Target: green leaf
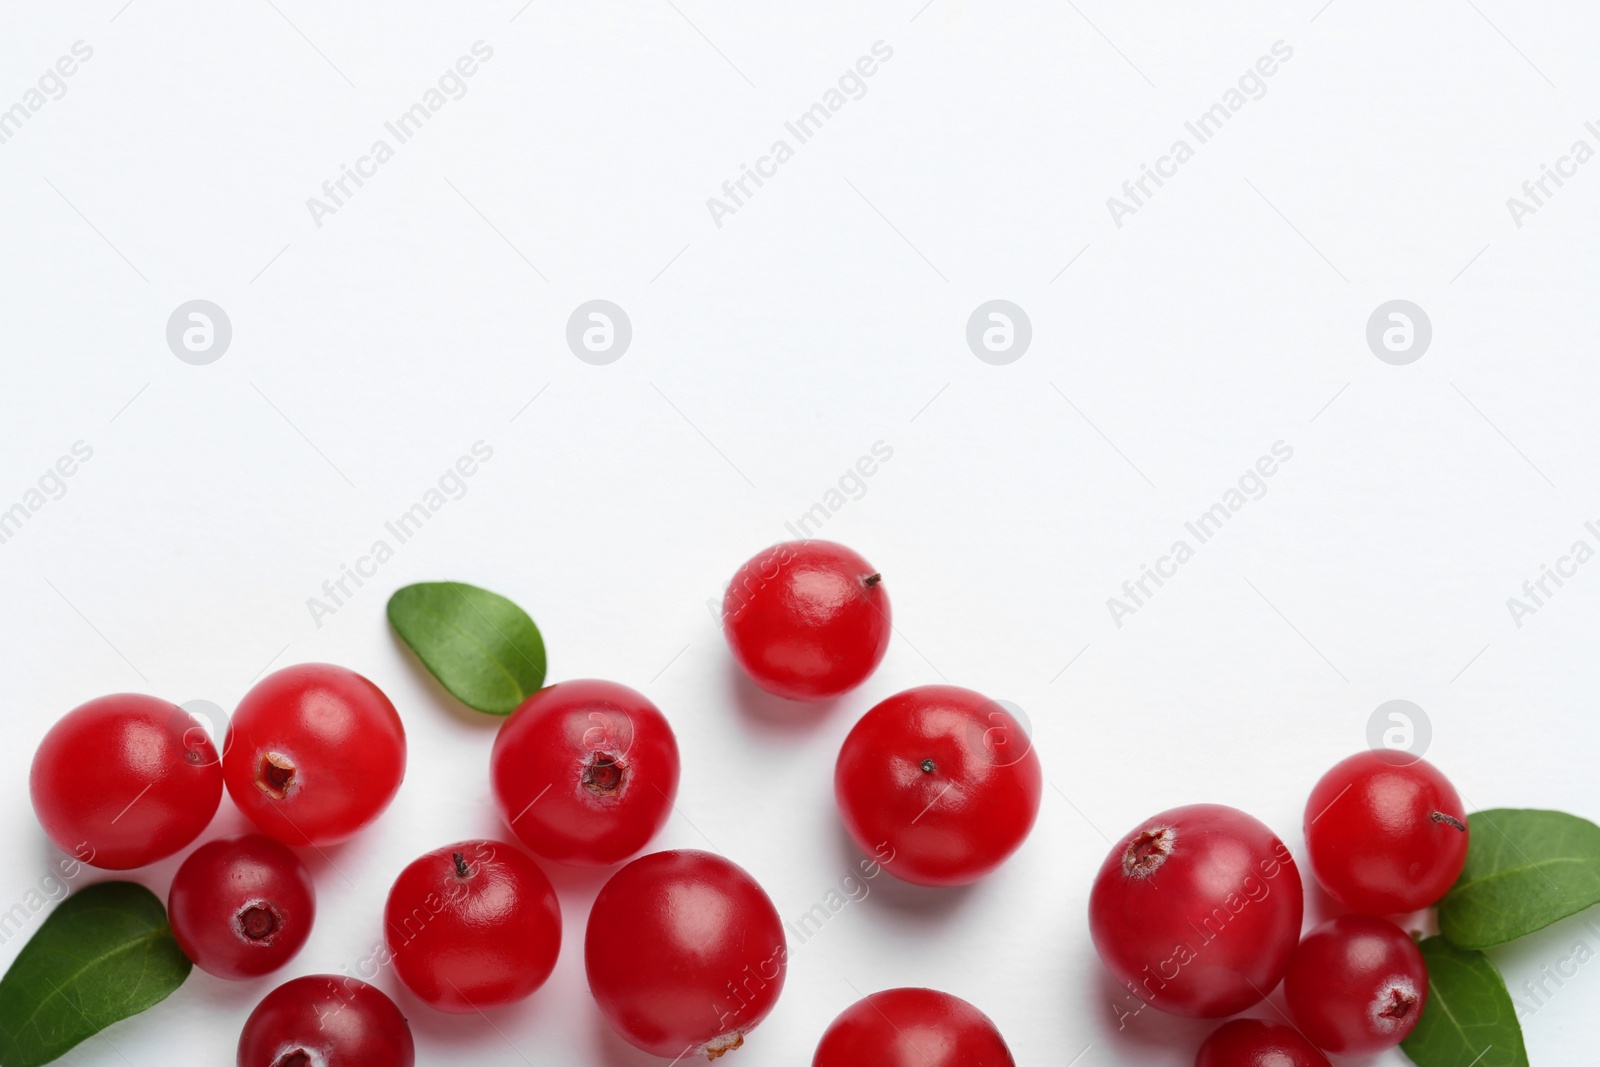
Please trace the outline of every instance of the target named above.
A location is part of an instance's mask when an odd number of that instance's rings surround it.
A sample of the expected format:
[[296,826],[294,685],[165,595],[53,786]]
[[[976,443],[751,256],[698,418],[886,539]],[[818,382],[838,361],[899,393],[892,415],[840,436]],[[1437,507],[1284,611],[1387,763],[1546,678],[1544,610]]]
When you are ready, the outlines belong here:
[[431,582],[405,586],[394,593],[388,604],[388,617],[394,629],[444,687],[466,705],[483,713],[507,715],[543,685],[546,673],[546,656],[542,638],[534,622],[521,608],[500,595],[460,582]]
[[107,882],[88,886],[68,898],[45,920],[0,981],[0,1064],[4,1067],[36,1067],[58,1058],[90,1036],[165,999],[185,981],[193,966],[177,946],[160,900],[145,887],[129,882]]
[[1469,815],[1470,841],[1466,864],[1459,879],[1439,905],[1440,931],[1460,948],[1483,948],[1511,941],[1600,902],[1600,826],[1580,818],[1556,811],[1495,809]]
[[1457,947],[1437,935],[1419,943],[1430,978],[1429,996],[1420,1020],[1401,1046],[1406,1055],[1420,1067],[1527,1067],[1528,1059],[1514,1005],[1498,970],[1484,953]]

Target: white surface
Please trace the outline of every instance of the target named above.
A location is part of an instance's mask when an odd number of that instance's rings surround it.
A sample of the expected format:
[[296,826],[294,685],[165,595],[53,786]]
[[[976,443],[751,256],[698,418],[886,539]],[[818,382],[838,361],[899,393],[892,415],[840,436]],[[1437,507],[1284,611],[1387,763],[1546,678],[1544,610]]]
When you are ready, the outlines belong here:
[[[0,152],[1,508],[81,439],[94,455],[0,552],[2,902],[22,901],[52,861],[25,794],[31,750],[57,715],[105,691],[135,690],[232,706],[266,666],[325,659],[367,672],[395,698],[410,731],[411,771],[394,807],[373,830],[317,863],[322,915],[309,947],[284,975],[355,967],[378,941],[380,901],[403,863],[448,840],[499,832],[485,778],[495,721],[455,711],[401,651],[382,618],[388,592],[416,579],[462,578],[513,596],[544,628],[554,679],[603,675],[647,691],[672,718],[685,754],[682,799],[659,847],[715,847],[753,871],[792,921],[840,884],[854,863],[831,806],[831,761],[854,718],[892,691],[945,678],[1018,703],[1031,717],[1050,784],[1035,835],[1003,872],[968,892],[914,892],[881,879],[797,950],[780,1006],[736,1059],[745,1066],[804,1063],[824,1025],[862,992],[905,983],[944,987],[992,1014],[1023,1064],[1188,1064],[1207,1026],[1144,1013],[1121,1032],[1083,920],[1088,884],[1111,838],[1162,807],[1209,799],[1250,809],[1303,854],[1299,811],[1317,775],[1364,744],[1368,715],[1391,697],[1416,700],[1432,718],[1431,756],[1475,806],[1547,806],[1595,816],[1600,565],[1585,567],[1519,629],[1505,603],[1600,518],[1594,292],[1600,162],[1587,165],[1519,229],[1505,203],[1600,118],[1599,15],[1578,3],[1108,5],[983,5],[944,0],[764,7],[693,0],[441,7],[103,0],[84,9],[10,5],[0,43],[0,107],[82,39],[95,54]],[[814,722],[757,696],[736,677],[707,606],[740,561],[784,532],[880,439],[894,455],[823,527],[884,570],[900,635],[871,681]],[[442,1017],[407,1001],[423,1064],[655,1063],[607,1034],[582,981],[581,929],[601,875],[555,870],[568,933],[557,973],[536,998],[493,1019]],[[69,1054],[69,1064],[229,1063],[240,1023],[272,982],[226,984],[198,973],[171,1001]],[[1114,626],[1105,602],[1280,439],[1294,459],[1138,613]],[[319,230],[304,205],[480,39],[495,53],[450,103]],[[1104,203],[1281,39],[1295,51],[1253,99],[1119,230]],[[894,56],[743,208],[716,227],[705,204],[881,39]],[[479,440],[494,457],[358,594],[317,627],[306,605]],[[1534,1063],[1581,1060],[1600,974],[1584,968],[1525,1021]],[[567,315],[593,297],[619,302],[633,320],[633,347],[609,367],[580,363],[563,343]],[[1380,363],[1363,342],[1368,314],[1393,297],[1417,301],[1433,319],[1433,347],[1409,367]],[[232,317],[233,346],[209,367],[180,363],[163,342],[168,314],[192,297],[217,301]],[[963,339],[972,308],[999,296],[1028,310],[1034,344],[1009,367],[980,363]],[[1594,935],[1574,919],[1494,955],[1515,990]],[[164,894],[175,861],[138,874]],[[227,800],[212,835],[241,826]]]

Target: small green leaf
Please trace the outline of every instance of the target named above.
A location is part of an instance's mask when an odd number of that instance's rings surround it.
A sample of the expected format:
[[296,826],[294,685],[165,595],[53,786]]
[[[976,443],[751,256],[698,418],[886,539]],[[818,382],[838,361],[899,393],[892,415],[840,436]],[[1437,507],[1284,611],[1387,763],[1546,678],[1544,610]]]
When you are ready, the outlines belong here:
[[1511,941],[1600,902],[1600,825],[1557,811],[1495,809],[1469,815],[1470,841],[1466,863],[1460,878],[1438,906],[1441,932],[1459,947],[1479,949]]
[[431,582],[405,586],[394,593],[388,604],[388,617],[395,630],[445,688],[467,706],[489,714],[507,715],[544,685],[547,658],[540,632],[530,617],[515,604],[500,595],[460,582]]
[[193,966],[176,945],[163,905],[149,889],[130,882],[107,882],[88,886],[66,899],[44,922],[0,981],[0,1064],[4,1067],[37,1067],[58,1058],[90,1036],[165,999],[185,981]]
[[1420,1067],[1528,1067],[1528,1059],[1514,1005],[1498,970],[1483,953],[1454,946],[1443,937],[1434,936],[1419,943],[1431,981],[1425,1010],[1411,1034],[1401,1043],[1404,1053]]

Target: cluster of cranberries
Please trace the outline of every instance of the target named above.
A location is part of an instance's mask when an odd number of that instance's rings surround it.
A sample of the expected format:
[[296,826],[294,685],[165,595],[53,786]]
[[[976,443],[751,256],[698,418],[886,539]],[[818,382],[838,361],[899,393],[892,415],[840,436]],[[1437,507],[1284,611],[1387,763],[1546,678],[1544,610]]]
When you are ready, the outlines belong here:
[[[663,1058],[716,1057],[738,1047],[773,1008],[786,978],[787,942],[773,902],[748,872],[720,856],[690,850],[641,853],[670,815],[679,780],[679,751],[667,719],[644,695],[610,681],[576,680],[551,685],[530,696],[500,727],[489,762],[492,794],[515,843],[467,839],[428,852],[400,871],[385,904],[385,961],[419,1002],[439,1011],[473,1014],[531,996],[555,969],[563,928],[557,896],[537,861],[619,868],[596,896],[583,949],[589,987],[602,1015],[627,1042]],[[1468,831],[1458,795],[1431,765],[1393,752],[1367,752],[1339,763],[1313,789],[1304,827],[1314,875],[1348,912],[1301,935],[1303,892],[1294,857],[1266,825],[1231,807],[1194,804],[1146,820],[1115,846],[1096,878],[1090,900],[1091,937],[1108,968],[1142,1003],[1181,1015],[1220,1018],[1251,1008],[1283,982],[1290,1026],[1240,1019],[1223,1025],[1201,1047],[1196,1067],[1306,1067],[1327,1062],[1321,1051],[1362,1056],[1398,1044],[1415,1025],[1428,995],[1427,971],[1413,939],[1384,917],[1414,911],[1440,900],[1464,866]],[[249,691],[234,714],[221,752],[187,711],[149,696],[120,695],[91,700],[50,729],[34,760],[29,787],[43,828],[60,847],[101,868],[132,869],[174,854],[199,837],[227,793],[261,833],[211,841],[191,852],[174,875],[167,908],[178,945],[201,969],[230,980],[260,977],[285,965],[308,940],[315,913],[315,887],[295,848],[318,848],[347,838],[378,818],[399,789],[407,762],[404,729],[391,701],[369,680],[341,667],[311,663],[274,672]],[[1022,724],[999,702],[953,685],[910,688],[871,707],[845,738],[833,779],[842,823],[872,864],[919,886],[961,886],[991,873],[1022,845],[1038,814],[1043,772]],[[813,541],[775,545],[740,567],[724,596],[723,627],[734,657],[759,687],[790,700],[826,701],[861,685],[883,659],[891,632],[889,600],[878,572],[842,545]],[[251,1013],[238,1043],[238,1067],[413,1067],[415,1053],[408,1023],[380,990],[348,976],[312,975],[278,986]],[[1014,1060],[990,1019],[966,1001],[932,989],[902,988],[874,993],[843,1012],[821,1036],[812,1067],[1013,1067]]]
[[[490,778],[498,810],[515,841],[465,840],[432,850],[399,872],[383,916],[387,962],[418,1001],[444,1012],[481,1012],[527,998],[551,975],[561,946],[562,920],[555,892],[536,859],[602,868],[620,864],[593,902],[583,945],[588,984],[602,1015],[629,1043],[661,1057],[718,1056],[735,1048],[770,1013],[784,984],[788,952],[782,924],[768,895],[746,871],[720,856],[687,850],[639,854],[667,820],[678,786],[680,755],[667,719],[643,694],[613,682],[577,679],[548,686],[527,699],[503,724],[492,747]],[[203,970],[226,979],[258,978],[287,964],[308,940],[317,906],[312,878],[294,848],[318,848],[346,839],[377,819],[399,790],[407,762],[404,729],[393,705],[373,682],[340,666],[307,663],[275,672],[248,691],[231,720],[222,751],[186,710],[152,697],[123,694],[89,701],[51,727],[35,756],[29,784],[35,809],[50,839],[89,864],[123,871],[176,854],[199,837],[218,809],[223,789],[261,832],[207,842],[187,856],[173,878],[167,909],[178,946]],[[943,685],[909,689],[874,706],[852,729],[836,762],[835,791],[843,823],[874,864],[912,883],[938,887],[967,884],[994,870],[1022,844],[1037,817],[1043,774],[1022,725],[1001,704],[969,690]],[[733,655],[757,686],[792,701],[828,700],[859,686],[882,661],[891,632],[889,600],[879,574],[850,549],[824,541],[780,544],[752,558],[734,576],[724,602],[724,630]],[[389,996],[356,978],[324,974],[296,978],[268,993],[248,1019],[238,1044],[238,1067],[413,1067],[415,1054],[409,1025]],[[825,1031],[813,1067],[1013,1067],[1013,1059],[992,1021],[965,1000],[925,988],[875,992],[842,1013]]]
[[1214,1031],[1199,1050],[1195,1067],[1328,1067],[1324,1052],[1354,1056],[1369,1055],[1398,1045],[1417,1025],[1430,989],[1424,960],[1413,938],[1385,916],[1401,916],[1437,904],[1458,877],[1467,857],[1468,829],[1460,798],[1443,774],[1419,758],[1387,750],[1363,752],[1334,765],[1313,788],[1305,810],[1304,832],[1313,874],[1331,899],[1349,912],[1322,923],[1301,937],[1303,902],[1301,877],[1289,851],[1267,826],[1240,810],[1213,804],[1190,805],[1157,814],[1126,835],[1110,852],[1094,881],[1089,907],[1091,938],[1108,969],[1140,1003],[1183,1016],[1213,1018],[1235,1015],[1261,1002],[1283,982],[1287,1024],[1239,1018]]
[[[94,699],[67,714],[48,731],[34,758],[29,782],[34,809],[55,844],[90,864],[117,871],[140,867],[173,855],[194,841],[216,815],[224,788],[260,832],[210,841],[186,856],[169,887],[168,914],[177,945],[201,969],[228,980],[259,978],[287,964],[308,941],[315,915],[315,890],[308,868],[289,846],[318,847],[344,840],[375,820],[391,802],[405,773],[406,751],[402,722],[391,702],[373,682],[340,666],[309,663],[275,672],[250,689],[233,716],[221,754],[203,726],[187,710],[153,697],[126,693]],[[237,1062],[250,1067],[334,1067],[338,1064],[411,1065],[414,1058],[412,1035],[398,1008],[381,991],[349,977],[317,976],[288,982],[263,1000],[243,1029]]]

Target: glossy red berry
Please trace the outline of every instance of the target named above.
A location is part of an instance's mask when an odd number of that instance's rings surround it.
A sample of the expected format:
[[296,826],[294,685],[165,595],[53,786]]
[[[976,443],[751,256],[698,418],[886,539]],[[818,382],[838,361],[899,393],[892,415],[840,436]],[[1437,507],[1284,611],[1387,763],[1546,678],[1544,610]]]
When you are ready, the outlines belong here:
[[1269,1023],[1254,1019],[1238,1019],[1225,1024],[1213,1032],[1199,1048],[1194,1067],[1332,1067],[1324,1054],[1291,1026]]
[[621,684],[596,680],[574,680],[546,687],[531,695],[499,729],[491,759],[491,780],[499,812],[519,839],[540,857],[580,865],[608,865],[622,862],[645,846],[667,820],[679,782],[679,756],[673,732],[661,712],[645,696]]
[[1012,1067],[1016,1062],[992,1021],[973,1005],[953,995],[924,988],[898,988],[871,994],[843,1011],[828,1027],[815,1052],[811,1067]]
[[1285,981],[1285,997],[1291,1018],[1308,1039],[1328,1052],[1352,1056],[1370,1055],[1398,1045],[1414,1028],[1426,1005],[1429,979],[1420,949],[1409,935],[1389,921],[1368,916],[1346,915],[1323,923],[1307,934],[1294,954]]
[[1090,931],[1098,953],[1112,974],[1133,994],[1154,1007],[1182,1016],[1215,1018],[1235,1014],[1265,998],[1284,976],[1301,927],[1303,895],[1299,872],[1287,848],[1265,825],[1242,811],[1222,805],[1198,804],[1165,811],[1140,824],[1111,850],[1095,879],[1089,902]]
[[1460,798],[1447,779],[1431,764],[1402,752],[1382,750],[1362,752],[1333,766],[1314,787],[1306,807],[1304,827],[1311,869],[1326,892],[1350,910],[1369,915],[1402,914],[1433,905],[1450,889],[1465,865],[1469,837],[1467,816]]
[[944,684],[912,688],[886,699],[867,712],[846,737],[835,767],[835,794],[845,826],[857,845],[899,878],[922,885],[947,886],[970,883],[994,870],[1022,844],[1035,822],[1041,799],[1043,771],[1024,728],[1004,705],[970,690]]
[[371,985],[347,976],[322,974],[298,978],[283,984],[267,995],[249,1016],[240,1035],[236,1067],[415,1067],[414,1041],[405,1017],[386,995]]
[[774,1007],[786,977],[787,945],[779,915],[769,897],[747,872],[722,857],[701,851],[683,850],[648,854],[621,868],[602,888],[593,905],[586,930],[585,961],[589,987],[604,1017],[616,1032],[638,1048],[662,1057],[718,1056],[737,1047]]
[[389,805],[403,778],[406,760],[405,732],[394,706],[376,685],[353,671],[329,664],[300,664],[271,673],[247,693],[232,718],[225,747],[224,766],[226,785],[235,804],[266,834],[294,846],[323,845],[343,840],[373,821]]
[[879,574],[859,554],[839,544],[815,539],[777,544],[752,557],[736,573],[725,594],[722,613],[724,633],[736,661],[760,688],[792,700],[815,701],[837,696],[861,684],[882,661],[891,633],[889,600]]
[[227,980],[262,976],[284,965],[300,951],[309,936],[315,915],[315,894],[310,874],[298,857],[285,846],[259,833],[210,841],[188,856],[175,874],[168,897],[169,920],[180,948],[200,969]]
[[561,916],[553,886],[534,860],[515,846],[498,841],[468,840],[434,850],[405,867],[392,888],[385,909],[385,937],[399,978],[419,999],[438,1010],[460,1014],[488,1010],[524,999],[543,985],[555,966],[561,944]]
[[65,715],[46,734],[34,757],[29,782],[33,807],[46,833],[59,847],[81,861],[106,869],[122,870],[143,866],[176,853],[195,839],[209,823],[220,803],[223,776],[217,752],[199,721],[177,706],[149,695],[119,694],[93,699]]

